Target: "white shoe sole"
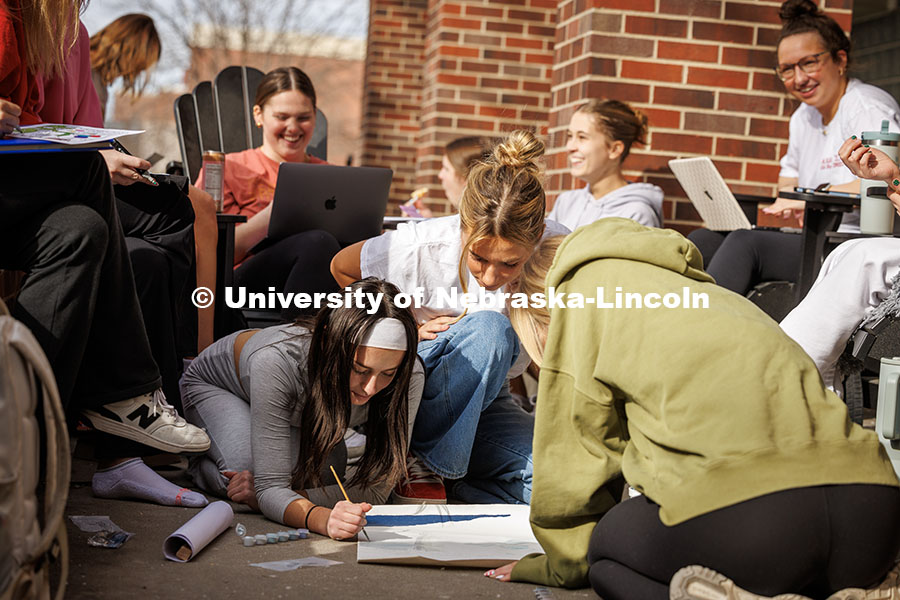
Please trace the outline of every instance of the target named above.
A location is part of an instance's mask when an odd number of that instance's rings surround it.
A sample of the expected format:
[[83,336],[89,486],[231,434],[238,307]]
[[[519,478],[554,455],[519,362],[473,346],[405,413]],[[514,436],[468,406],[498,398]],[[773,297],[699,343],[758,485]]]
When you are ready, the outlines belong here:
[[727,577],[711,569],[695,565],[678,570],[670,583],[670,600],[811,600],[807,597],[795,594],[782,594],[774,597],[762,596],[742,589]]
[[90,420],[92,426],[97,430],[120,437],[132,440],[152,447],[157,449],[176,454],[181,453],[200,453],[209,450],[210,444],[209,438],[205,443],[178,445],[155,438],[140,428],[112,420],[93,411],[86,410],[82,413]]

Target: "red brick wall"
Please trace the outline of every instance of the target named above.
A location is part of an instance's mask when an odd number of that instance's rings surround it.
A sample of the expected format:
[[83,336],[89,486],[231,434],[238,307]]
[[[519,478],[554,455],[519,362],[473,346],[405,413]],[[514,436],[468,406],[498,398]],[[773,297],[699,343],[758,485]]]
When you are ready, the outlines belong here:
[[[362,165],[390,167],[395,171],[391,193],[391,202],[395,204],[406,200],[415,187],[416,157],[416,138],[419,133],[419,113],[422,101],[423,61],[427,0],[371,0],[367,56],[365,66],[362,127],[363,143]],[[396,214],[400,211],[389,209],[389,214]]]
[[[781,25],[777,15],[780,2],[769,0],[593,0],[560,0],[553,77],[553,107],[550,117],[550,143],[555,149],[549,157],[549,191],[554,193],[580,186],[568,176],[564,148],[564,133],[573,110],[588,97],[608,97],[628,101],[648,114],[651,133],[646,148],[635,147],[624,165],[628,178],[660,184],[666,194],[664,213],[665,225],[686,232],[699,224],[699,218],[666,165],[669,158],[710,155],[735,192],[774,194],[779,159],[786,150],[789,116],[795,106],[773,73],[774,45]],[[819,0],[821,5],[849,31],[852,0]]]
[[542,135],[546,135],[549,115],[554,36],[556,32],[556,0],[430,0],[425,48],[423,103],[420,118],[421,127],[417,141],[417,184],[430,187],[427,203],[438,214],[452,211],[437,178],[445,144],[458,137],[470,135],[497,136],[518,128],[529,128]]

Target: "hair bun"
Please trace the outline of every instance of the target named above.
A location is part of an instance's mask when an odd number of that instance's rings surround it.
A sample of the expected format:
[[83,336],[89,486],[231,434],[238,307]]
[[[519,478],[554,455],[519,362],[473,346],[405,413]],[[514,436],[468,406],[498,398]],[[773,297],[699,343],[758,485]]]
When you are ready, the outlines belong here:
[[495,146],[493,152],[493,158],[498,165],[516,168],[538,168],[535,161],[544,154],[545,146],[543,142],[528,130],[516,130],[509,134],[507,138]]
[[819,14],[820,10],[817,4],[811,0],[786,0],[781,6],[779,12],[779,16],[782,21],[786,22],[810,15],[814,16]]

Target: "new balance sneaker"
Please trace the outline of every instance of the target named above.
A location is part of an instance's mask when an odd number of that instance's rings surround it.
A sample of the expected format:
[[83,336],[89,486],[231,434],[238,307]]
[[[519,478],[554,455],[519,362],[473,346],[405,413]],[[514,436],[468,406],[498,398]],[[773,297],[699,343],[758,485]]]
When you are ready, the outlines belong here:
[[442,478],[432,472],[418,459],[408,454],[407,459],[407,477],[399,482],[393,491],[392,500],[394,504],[446,504],[446,493]]
[[84,410],[83,414],[95,429],[114,435],[132,440],[168,452],[175,453],[188,452],[193,453],[206,451],[210,445],[210,441],[205,431],[186,422],[166,400],[162,390],[158,389],[154,392],[103,406],[96,410]]
[[678,570],[670,582],[669,594],[670,600],[812,600],[805,596],[794,594],[783,594],[772,597],[758,595],[740,588],[729,578],[709,568],[697,565],[691,565]]

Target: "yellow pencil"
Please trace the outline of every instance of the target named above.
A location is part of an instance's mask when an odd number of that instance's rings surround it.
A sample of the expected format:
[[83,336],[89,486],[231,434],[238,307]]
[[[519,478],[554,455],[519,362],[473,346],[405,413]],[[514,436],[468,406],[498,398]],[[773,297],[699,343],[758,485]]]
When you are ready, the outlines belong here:
[[[349,497],[340,480],[333,466],[330,465],[330,468],[338,485],[342,492],[347,502],[351,502],[350,501]],[[368,541],[371,541],[363,526],[362,532],[366,537]]]

